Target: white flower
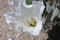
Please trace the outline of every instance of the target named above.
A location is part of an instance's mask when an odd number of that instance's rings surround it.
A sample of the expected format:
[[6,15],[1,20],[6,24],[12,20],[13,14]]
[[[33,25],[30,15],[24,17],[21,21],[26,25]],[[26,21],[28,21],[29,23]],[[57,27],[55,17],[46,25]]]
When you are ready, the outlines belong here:
[[[37,4],[35,8],[34,6],[30,8],[26,8],[23,4],[22,2],[20,5],[20,11],[21,15],[19,16],[15,16],[9,15],[15,18],[11,18],[13,19],[11,21],[16,25],[14,29],[17,31],[19,31],[23,30],[23,32],[27,32],[31,34],[37,36],[35,35],[39,35],[39,34],[42,29],[42,27],[43,27],[41,14],[42,14],[45,7],[42,1],[41,0],[40,7],[41,8],[37,7],[40,5],[38,5]],[[14,11],[15,15],[19,13],[17,12],[15,13]],[[34,5],[35,5],[35,4],[34,3]],[[40,10],[41,9],[43,10]]]

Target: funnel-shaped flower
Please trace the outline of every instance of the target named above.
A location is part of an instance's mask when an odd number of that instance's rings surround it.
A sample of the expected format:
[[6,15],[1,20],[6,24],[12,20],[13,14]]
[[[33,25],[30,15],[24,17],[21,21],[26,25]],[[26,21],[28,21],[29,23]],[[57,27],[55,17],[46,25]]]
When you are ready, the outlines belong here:
[[[13,19],[11,21],[16,25],[15,30],[21,31],[22,30],[24,31],[22,32],[27,32],[33,35],[38,35],[40,31],[41,31],[43,26],[42,23],[42,16],[41,16],[45,7],[42,1],[35,1],[37,2],[33,2],[32,7],[30,8],[25,7],[22,1],[20,4],[20,12],[18,10],[17,12],[15,11],[12,12],[14,13],[8,14],[14,18],[10,18]],[[20,17],[19,14],[20,13],[21,13]],[[17,10],[17,7],[16,8]],[[16,15],[17,15],[17,16],[16,17]]]

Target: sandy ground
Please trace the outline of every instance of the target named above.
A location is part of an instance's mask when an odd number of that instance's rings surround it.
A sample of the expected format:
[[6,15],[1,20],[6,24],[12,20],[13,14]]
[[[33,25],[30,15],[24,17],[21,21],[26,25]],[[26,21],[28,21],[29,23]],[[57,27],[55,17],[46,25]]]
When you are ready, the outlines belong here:
[[7,24],[5,21],[4,12],[5,12],[10,9],[10,7],[7,2],[7,0],[0,0],[0,40],[44,40],[45,39],[46,40],[47,36],[48,38],[47,33],[43,32],[39,35],[37,36],[33,36],[27,33],[17,32],[13,30],[13,26],[14,27],[12,23],[11,24]]

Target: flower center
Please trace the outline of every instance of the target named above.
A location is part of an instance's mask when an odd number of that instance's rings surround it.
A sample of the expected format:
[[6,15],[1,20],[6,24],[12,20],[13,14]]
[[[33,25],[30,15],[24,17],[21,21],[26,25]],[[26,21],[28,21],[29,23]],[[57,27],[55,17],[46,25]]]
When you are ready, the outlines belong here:
[[36,20],[32,19],[28,21],[29,26],[31,27],[35,27],[37,23]]

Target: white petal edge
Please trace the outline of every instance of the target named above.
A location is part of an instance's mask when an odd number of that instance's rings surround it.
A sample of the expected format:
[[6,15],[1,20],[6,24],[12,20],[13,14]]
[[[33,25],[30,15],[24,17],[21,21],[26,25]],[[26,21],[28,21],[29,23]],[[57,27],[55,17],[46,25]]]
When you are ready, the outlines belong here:
[[6,21],[7,24],[9,24],[13,22],[9,19],[11,19],[11,16],[8,17],[7,15],[9,14],[4,14]]
[[13,5],[13,0],[8,0],[8,4],[10,5]]
[[24,0],[23,4],[26,8],[30,8],[34,6],[31,4],[29,5],[28,6]]

